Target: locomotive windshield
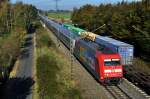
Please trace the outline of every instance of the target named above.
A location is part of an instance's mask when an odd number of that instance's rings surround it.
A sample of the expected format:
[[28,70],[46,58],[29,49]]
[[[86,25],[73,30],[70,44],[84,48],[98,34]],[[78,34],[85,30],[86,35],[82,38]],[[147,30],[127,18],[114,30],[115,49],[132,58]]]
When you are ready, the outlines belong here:
[[120,65],[120,60],[118,59],[105,59],[104,61],[104,65],[107,66],[116,66]]

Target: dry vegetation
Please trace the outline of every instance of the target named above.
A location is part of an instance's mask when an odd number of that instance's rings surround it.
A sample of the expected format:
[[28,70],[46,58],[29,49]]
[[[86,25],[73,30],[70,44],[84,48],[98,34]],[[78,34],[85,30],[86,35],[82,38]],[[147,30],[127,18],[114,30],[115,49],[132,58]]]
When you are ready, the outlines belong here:
[[41,97],[39,98],[50,99],[81,99],[80,91],[79,91],[73,83],[74,81],[73,82],[70,78],[70,65],[60,52],[57,49],[54,44],[50,39],[48,35],[46,30],[40,26],[39,25],[39,29],[37,31],[37,52],[37,75],[39,86],[39,93]]

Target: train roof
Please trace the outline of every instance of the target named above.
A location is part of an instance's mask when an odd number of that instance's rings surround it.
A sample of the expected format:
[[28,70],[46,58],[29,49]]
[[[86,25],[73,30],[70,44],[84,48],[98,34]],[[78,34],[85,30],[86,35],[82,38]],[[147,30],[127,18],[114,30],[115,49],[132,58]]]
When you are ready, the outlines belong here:
[[76,35],[69,30],[64,28],[63,27],[62,25],[61,28],[63,31],[62,33],[68,37],[72,36],[70,37],[74,39],[80,38],[78,37],[80,36]]
[[121,46],[134,47],[132,45],[119,41],[109,37],[104,36],[106,37],[98,36],[97,38],[110,43],[111,44],[115,45],[116,46]]
[[86,31],[80,28],[75,28],[71,31],[78,33],[78,35],[82,33],[80,32],[84,32]]
[[103,53],[104,54],[114,54],[118,53],[114,51],[103,45],[98,44],[90,40],[86,39],[82,39],[82,41],[87,42],[85,44],[89,47],[94,50],[97,50]]
[[63,23],[65,24],[62,25],[68,29],[68,27],[74,27],[70,24]]

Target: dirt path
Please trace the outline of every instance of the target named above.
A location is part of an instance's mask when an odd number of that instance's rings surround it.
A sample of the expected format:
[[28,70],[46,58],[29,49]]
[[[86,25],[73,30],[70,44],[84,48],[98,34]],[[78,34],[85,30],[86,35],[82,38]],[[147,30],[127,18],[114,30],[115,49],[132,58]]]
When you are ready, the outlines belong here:
[[1,99],[32,99],[32,88],[35,82],[33,78],[32,70],[33,64],[33,39],[32,41],[33,37],[33,34],[29,34],[28,36],[27,34],[28,41],[26,41],[25,46],[26,50],[23,54],[22,52],[22,56],[20,57],[17,70],[16,69],[12,76],[8,81],[6,84],[6,86],[3,92],[4,92],[3,94],[3,98]]

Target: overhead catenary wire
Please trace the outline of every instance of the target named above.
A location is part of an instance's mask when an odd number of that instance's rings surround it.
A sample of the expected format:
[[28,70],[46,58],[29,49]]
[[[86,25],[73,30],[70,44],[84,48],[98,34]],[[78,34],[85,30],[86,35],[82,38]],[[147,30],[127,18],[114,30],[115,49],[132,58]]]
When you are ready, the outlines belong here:
[[92,31],[93,32],[94,32],[101,28],[105,26],[107,24],[102,24],[104,25],[100,26]]

